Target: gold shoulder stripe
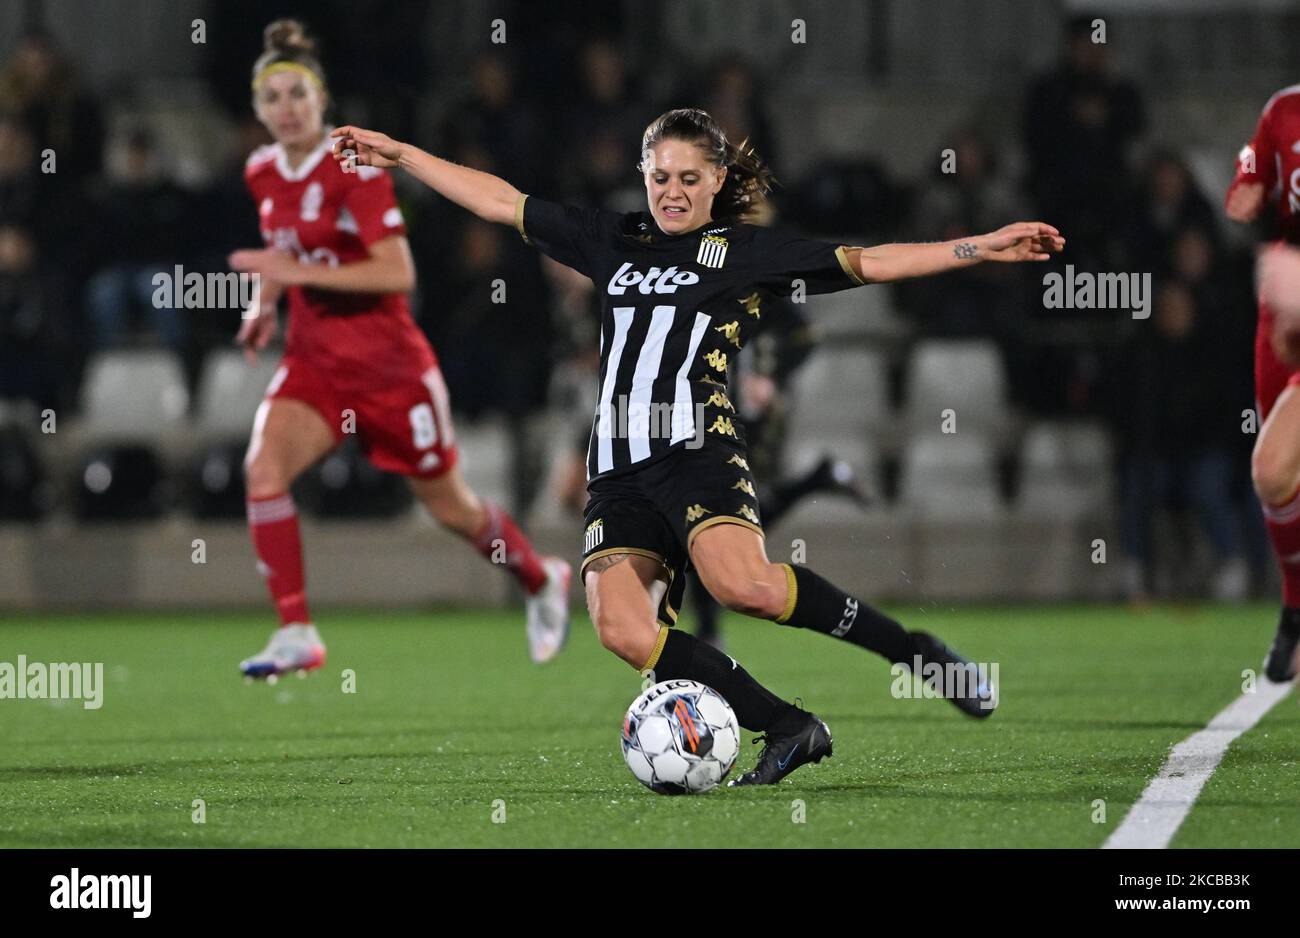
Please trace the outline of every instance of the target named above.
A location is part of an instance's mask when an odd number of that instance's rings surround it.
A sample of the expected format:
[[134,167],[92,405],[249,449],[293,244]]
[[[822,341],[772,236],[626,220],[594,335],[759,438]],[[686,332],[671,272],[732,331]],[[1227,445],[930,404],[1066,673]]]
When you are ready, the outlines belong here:
[[867,285],[868,281],[864,280],[851,264],[847,256],[846,246],[842,245],[836,248],[835,255],[846,275],[853,281],[855,285]]
[[517,201],[515,209],[515,227],[525,243],[531,243],[524,228],[524,205],[529,195],[521,193]]

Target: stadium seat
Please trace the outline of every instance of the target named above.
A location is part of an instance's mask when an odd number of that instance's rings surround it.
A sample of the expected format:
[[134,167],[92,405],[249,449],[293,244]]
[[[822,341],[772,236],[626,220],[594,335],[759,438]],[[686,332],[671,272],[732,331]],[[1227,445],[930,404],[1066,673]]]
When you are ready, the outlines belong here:
[[81,419],[78,431],[79,442],[122,441],[145,442],[163,446],[170,446],[184,426],[189,400],[181,364],[172,352],[160,350],[122,350],[99,353],[88,364],[81,394]]
[[1007,383],[1001,352],[991,340],[928,340],[918,343],[913,352],[907,376],[904,406],[909,430],[914,433],[934,433],[940,431],[943,411],[950,409],[955,412],[957,436],[973,431],[988,435],[999,444],[1011,425],[1011,416],[1007,401]]
[[[880,453],[867,437],[816,436],[799,433],[792,436],[785,447],[786,475],[799,475],[811,469],[826,455],[846,461],[851,465],[874,502],[869,509],[875,511],[883,509]],[[861,522],[865,517],[862,509],[846,496],[814,494],[802,501],[790,511],[782,523],[809,524],[837,524]],[[760,484],[775,483],[777,479],[761,479]]]
[[215,350],[209,354],[204,362],[196,395],[194,433],[204,441],[225,440],[236,438],[247,440],[255,413],[279,364],[278,355],[262,353],[255,364],[249,365],[241,351],[232,348]]
[[485,419],[472,423],[464,419],[455,423],[456,441],[459,452],[459,466],[469,486],[479,495],[504,505],[510,504],[510,462],[512,451],[509,434],[502,422],[494,419]]
[[1091,423],[1039,422],[1029,428],[1021,444],[1019,457],[1020,479],[1017,509],[1028,516],[1073,519],[1105,509],[1113,495],[1113,453],[1110,439],[1104,427]]
[[867,348],[828,347],[816,350],[793,377],[794,413],[790,421],[791,447],[795,449],[797,437],[840,436],[851,444],[885,428],[890,423],[889,385],[886,359],[883,353]]
[[809,297],[807,301],[807,312],[813,324],[823,336],[898,339],[907,332],[907,324],[894,311],[888,287],[877,286]]
[[899,499],[901,505],[926,516],[938,516],[964,519],[989,517],[1000,513],[1001,500],[997,484],[994,447],[986,437],[970,432],[961,432],[954,434],[926,434],[911,440],[904,451]]

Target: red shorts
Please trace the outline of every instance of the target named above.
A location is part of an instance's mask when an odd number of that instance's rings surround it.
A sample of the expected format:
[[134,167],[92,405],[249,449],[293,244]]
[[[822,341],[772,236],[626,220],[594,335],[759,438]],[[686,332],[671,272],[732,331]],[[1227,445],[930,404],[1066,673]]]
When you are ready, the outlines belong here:
[[1256,400],[1261,423],[1266,420],[1277,399],[1286,387],[1300,384],[1300,371],[1294,370],[1277,359],[1271,344],[1274,315],[1260,300],[1255,347],[1255,374]]
[[446,387],[439,369],[435,365],[412,379],[376,389],[341,390],[331,383],[328,374],[307,361],[285,355],[266,390],[266,400],[293,399],[308,404],[322,415],[340,444],[349,433],[356,433],[367,459],[379,469],[422,478],[436,478],[454,467],[458,458]]

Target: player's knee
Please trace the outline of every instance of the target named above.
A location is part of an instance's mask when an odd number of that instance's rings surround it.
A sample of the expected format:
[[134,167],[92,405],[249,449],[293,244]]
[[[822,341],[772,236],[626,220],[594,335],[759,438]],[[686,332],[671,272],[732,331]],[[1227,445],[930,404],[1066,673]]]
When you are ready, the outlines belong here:
[[244,468],[245,487],[247,496],[251,498],[265,498],[285,493],[292,482],[284,468],[275,460],[262,453],[245,461]]
[[1284,504],[1297,494],[1297,476],[1296,469],[1285,455],[1267,447],[1258,447],[1252,456],[1251,471],[1254,488],[1260,500],[1266,505],[1276,506]]

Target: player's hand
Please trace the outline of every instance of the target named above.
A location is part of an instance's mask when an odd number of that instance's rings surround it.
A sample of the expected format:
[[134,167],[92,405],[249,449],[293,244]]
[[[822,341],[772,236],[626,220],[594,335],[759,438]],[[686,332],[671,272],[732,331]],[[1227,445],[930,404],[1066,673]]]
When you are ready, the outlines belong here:
[[395,167],[400,160],[402,144],[382,133],[349,125],[334,129],[330,135],[335,139],[333,150],[336,161],[345,164],[345,170],[351,165],[362,165],[383,168]]
[[1034,261],[1047,261],[1052,254],[1062,252],[1066,241],[1055,227],[1041,222],[1018,222],[1004,227],[995,232],[972,239],[978,251],[978,257],[983,260],[1007,262]]
[[743,376],[741,388],[742,392],[742,399],[746,411],[759,414],[766,413],[775,398],[778,389],[775,381],[767,375],[754,374],[746,372]]
[[1236,187],[1229,193],[1225,207],[1225,211],[1229,219],[1242,223],[1251,223],[1257,218],[1264,205],[1265,199],[1264,185],[1260,183],[1245,183]]
[[228,261],[232,269],[239,272],[259,274],[264,279],[275,281],[286,286],[304,285],[310,269],[309,265],[302,264],[297,259],[281,250],[265,249],[255,249],[237,250],[229,255]]
[[266,348],[278,333],[278,320],[274,307],[258,311],[251,317],[244,320],[235,339],[236,344],[243,348],[247,361],[253,365],[256,361],[258,352]]

